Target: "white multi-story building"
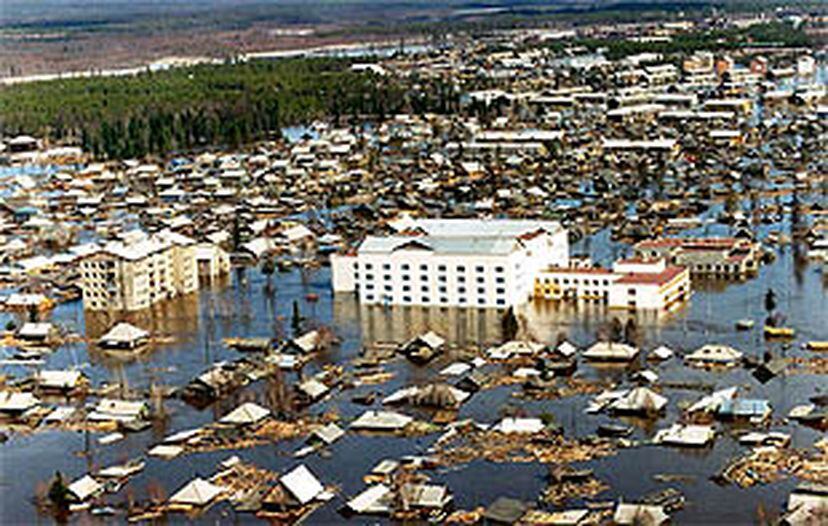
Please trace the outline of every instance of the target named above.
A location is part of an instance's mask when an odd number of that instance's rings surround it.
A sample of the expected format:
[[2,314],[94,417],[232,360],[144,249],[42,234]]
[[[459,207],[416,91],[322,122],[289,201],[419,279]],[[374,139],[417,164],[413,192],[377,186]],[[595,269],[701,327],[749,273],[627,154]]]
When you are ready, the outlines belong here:
[[546,269],[539,273],[535,282],[534,294],[535,298],[558,300],[567,299],[605,303],[609,308],[635,310],[667,310],[689,298],[691,290],[689,270],[684,267],[667,265],[665,260],[628,259],[617,261],[612,270],[592,267],[554,268]]
[[84,258],[80,263],[81,285],[85,310],[135,311],[148,308],[156,302],[196,291],[198,287],[198,273],[196,261],[196,246],[194,240],[172,232],[166,231],[151,236],[141,233],[131,233],[123,240],[109,242],[99,250]]
[[539,271],[550,266],[566,266],[568,262],[568,233],[556,222],[521,220],[421,219],[401,221],[393,225],[397,232],[387,237],[368,236],[353,254],[331,256],[333,291],[355,291],[362,304],[388,304],[501,308],[522,304],[531,297],[535,278]]

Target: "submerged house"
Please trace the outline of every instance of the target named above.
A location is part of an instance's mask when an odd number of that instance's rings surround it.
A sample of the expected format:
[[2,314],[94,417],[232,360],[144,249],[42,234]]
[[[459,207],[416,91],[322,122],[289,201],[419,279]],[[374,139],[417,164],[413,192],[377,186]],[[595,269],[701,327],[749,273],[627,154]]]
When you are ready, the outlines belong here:
[[144,345],[149,342],[150,333],[147,331],[125,322],[120,322],[113,327],[98,340],[98,344],[103,348],[107,349],[130,350],[134,350]]
[[720,366],[729,367],[737,365],[742,359],[743,353],[731,347],[725,345],[707,344],[690,354],[685,356],[685,361],[689,364],[697,366]]
[[426,363],[428,362],[444,351],[445,344],[445,340],[434,332],[429,330],[429,332],[413,338],[408,341],[401,346],[400,351],[411,361],[417,363]]
[[599,341],[583,353],[583,357],[590,361],[603,362],[628,362],[634,360],[638,355],[639,349],[623,343],[615,342],[607,342]]

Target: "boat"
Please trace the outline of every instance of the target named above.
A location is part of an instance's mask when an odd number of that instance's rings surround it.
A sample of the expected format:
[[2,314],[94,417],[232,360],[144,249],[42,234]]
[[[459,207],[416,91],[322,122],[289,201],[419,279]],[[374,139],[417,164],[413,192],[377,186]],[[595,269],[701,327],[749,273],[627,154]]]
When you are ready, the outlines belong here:
[[814,351],[828,351],[828,341],[810,341],[805,344],[806,349]]
[[753,328],[755,323],[752,319],[745,318],[737,321],[735,325],[736,329],[740,331],[748,331]]
[[765,337],[770,338],[790,338],[794,337],[795,333],[795,329],[788,327],[777,327],[765,325],[764,330]]

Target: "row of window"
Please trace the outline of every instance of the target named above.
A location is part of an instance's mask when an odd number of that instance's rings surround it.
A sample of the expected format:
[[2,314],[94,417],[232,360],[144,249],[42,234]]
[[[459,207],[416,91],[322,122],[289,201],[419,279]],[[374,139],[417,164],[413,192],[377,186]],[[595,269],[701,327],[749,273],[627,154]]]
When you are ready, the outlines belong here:
[[[437,277],[437,281],[444,283],[448,281],[446,275],[441,275]],[[499,284],[505,284],[505,277],[496,277],[495,282]],[[385,281],[392,281],[392,275],[388,274],[384,274],[381,278]],[[482,284],[487,280],[482,276],[478,276],[475,280],[477,283]],[[365,280],[368,281],[374,280],[375,276],[374,274],[365,274]],[[456,280],[460,283],[466,283],[467,281],[465,276],[458,276]],[[402,281],[411,281],[411,275],[405,274],[401,276]],[[429,275],[420,275],[420,281],[429,281]],[[358,281],[359,275],[358,273],[354,276]]]
[[[402,304],[412,304],[414,299],[410,296],[402,296]],[[426,296],[422,296],[419,303],[424,304],[428,304],[432,303],[430,297]],[[372,294],[368,294],[364,297],[366,302],[374,302],[377,297]],[[495,303],[499,306],[506,306],[506,301],[502,298],[498,298]],[[458,297],[458,304],[464,305],[469,303],[465,297]],[[448,304],[449,300],[448,297],[442,296],[439,299],[439,303],[444,304]],[[486,302],[485,298],[477,298],[477,305],[485,305]],[[393,299],[389,296],[382,296],[383,301],[391,303]]]
[[[598,285],[609,286],[609,280],[605,279],[601,280],[597,279],[583,279],[583,281],[573,278],[571,281],[572,285],[577,285],[581,284],[586,285],[600,286]],[[551,283],[557,284],[570,285],[570,278],[552,278]],[[548,285],[550,282],[550,278],[543,278],[543,283]]]
[[[499,287],[494,290],[497,295],[505,295],[505,288]],[[372,283],[367,283],[364,287],[366,290],[371,291],[375,290],[375,285]],[[461,286],[457,288],[457,294],[464,294],[468,291],[466,287]],[[485,287],[478,287],[476,290],[477,294],[482,295],[486,294],[486,291]],[[430,288],[426,285],[424,285],[419,288],[422,293],[430,293]],[[403,292],[410,292],[413,288],[409,285],[404,285],[401,287]],[[438,287],[438,292],[443,293],[448,293],[448,287],[444,286]],[[390,285],[384,285],[383,290],[390,293],[394,288]]]
[[[455,271],[461,273],[466,271],[466,265],[455,265]],[[404,271],[411,270],[411,265],[406,263],[400,264],[400,269]],[[478,265],[474,267],[475,272],[481,273],[485,272],[485,266]],[[495,266],[493,270],[497,273],[501,273],[505,272],[505,268],[502,266]],[[387,271],[392,270],[392,264],[386,263],[382,265],[382,270]],[[371,263],[365,263],[363,266],[365,270],[373,270],[375,266]],[[419,264],[419,270],[424,271],[430,270],[428,264]],[[447,265],[438,265],[437,270],[441,272],[447,272]]]

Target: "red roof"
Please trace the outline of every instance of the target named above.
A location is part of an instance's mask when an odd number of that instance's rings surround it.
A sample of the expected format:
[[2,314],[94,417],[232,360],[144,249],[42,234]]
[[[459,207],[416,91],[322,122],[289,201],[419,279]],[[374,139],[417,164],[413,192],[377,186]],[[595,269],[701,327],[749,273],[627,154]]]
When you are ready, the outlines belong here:
[[659,273],[630,273],[626,274],[616,281],[615,284],[657,285],[661,286],[670,282],[686,270],[684,267],[671,266]]
[[568,274],[607,275],[615,274],[613,272],[607,269],[598,267],[550,267],[545,272]]
[[659,248],[680,247],[686,249],[708,250],[711,249],[731,249],[739,243],[739,239],[728,237],[721,238],[661,238],[653,240],[648,240],[640,242],[636,245],[636,248]]

